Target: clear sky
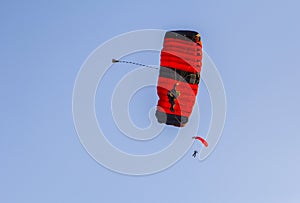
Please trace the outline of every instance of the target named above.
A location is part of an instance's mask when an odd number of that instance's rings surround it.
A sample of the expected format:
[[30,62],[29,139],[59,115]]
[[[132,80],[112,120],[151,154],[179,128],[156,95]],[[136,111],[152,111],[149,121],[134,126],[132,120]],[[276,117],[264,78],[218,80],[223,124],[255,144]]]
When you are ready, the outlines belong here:
[[[36,202],[131,202],[167,202],[246,203],[250,202],[295,203],[300,201],[300,147],[300,132],[299,128],[300,102],[299,88],[300,64],[299,57],[300,49],[299,2],[295,0],[280,1],[276,0],[263,0],[241,1],[236,0],[192,1],[114,1],[55,1],[8,1],[0,3],[0,94],[0,202],[10,203],[23,202],[31,203]],[[74,127],[72,115],[72,98],[73,88],[77,74],[88,55],[101,44],[115,36],[131,30],[150,29],[192,29],[201,33],[205,50],[214,61],[223,79],[227,97],[227,117],[223,135],[214,152],[202,163],[190,157],[194,149],[200,147],[195,143],[185,156],[171,168],[156,174],[137,177],[119,174],[108,170],[92,159],[80,143]],[[156,102],[155,92],[150,87],[137,93],[136,102],[140,101],[145,93],[153,96],[142,106],[131,106],[132,120],[143,121],[144,115]],[[155,151],[164,145],[153,140],[154,147],[139,148],[138,143],[131,144],[129,139],[121,143],[112,136],[112,142],[125,150],[135,150],[130,147],[135,145],[138,153],[148,153],[147,149]],[[207,124],[209,103],[203,82],[198,96],[203,98],[202,114],[203,122]],[[148,64],[147,57],[137,55],[132,57]],[[106,124],[107,128],[115,129],[113,124]],[[101,100],[99,93],[96,101]],[[112,130],[113,136],[119,135]],[[152,59],[149,63],[158,62]]]

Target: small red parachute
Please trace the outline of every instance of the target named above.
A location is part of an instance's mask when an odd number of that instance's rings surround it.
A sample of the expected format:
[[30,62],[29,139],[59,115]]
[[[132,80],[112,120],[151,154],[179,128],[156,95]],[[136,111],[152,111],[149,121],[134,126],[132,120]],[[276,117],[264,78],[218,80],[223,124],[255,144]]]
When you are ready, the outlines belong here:
[[205,147],[208,147],[208,144],[206,140],[199,136],[195,136],[191,138],[196,139],[202,142]]

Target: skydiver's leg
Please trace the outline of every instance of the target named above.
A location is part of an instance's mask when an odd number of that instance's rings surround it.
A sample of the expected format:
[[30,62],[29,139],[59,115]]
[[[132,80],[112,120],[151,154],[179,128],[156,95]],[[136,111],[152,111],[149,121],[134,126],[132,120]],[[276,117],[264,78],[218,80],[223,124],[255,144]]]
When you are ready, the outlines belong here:
[[176,111],[174,109],[175,103],[174,99],[170,102],[171,104],[170,110],[173,112]]

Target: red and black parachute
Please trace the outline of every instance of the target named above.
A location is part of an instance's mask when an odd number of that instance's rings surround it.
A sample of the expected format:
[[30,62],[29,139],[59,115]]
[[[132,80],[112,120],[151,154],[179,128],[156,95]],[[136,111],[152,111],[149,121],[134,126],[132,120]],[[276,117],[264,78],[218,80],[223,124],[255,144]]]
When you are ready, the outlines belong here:
[[[157,105],[156,116],[159,123],[164,123],[168,125],[172,125],[178,127],[183,127],[188,121],[189,116],[191,115],[198,91],[198,85],[200,81],[200,73],[202,65],[202,44],[200,34],[194,31],[184,30],[178,30],[176,31],[167,31],[164,37],[163,47],[161,51],[159,74],[157,85],[157,93],[159,97]],[[112,63],[127,63],[152,68],[157,68],[154,67],[134,62],[113,59]]]
[[156,115],[158,122],[179,127],[183,127],[188,121],[189,116],[191,115],[198,91],[198,85],[200,81],[200,73],[202,65],[202,46],[200,34],[194,31],[181,30],[177,31],[172,31],[166,32],[161,52],[159,76],[157,86],[157,93],[159,97],[157,105]]

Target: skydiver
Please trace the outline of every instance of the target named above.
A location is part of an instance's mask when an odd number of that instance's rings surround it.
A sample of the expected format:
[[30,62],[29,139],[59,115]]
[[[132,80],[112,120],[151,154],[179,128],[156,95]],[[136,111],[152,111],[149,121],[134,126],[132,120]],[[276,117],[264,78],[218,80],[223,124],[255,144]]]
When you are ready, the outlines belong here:
[[194,150],[194,152],[192,156],[195,158],[198,152],[197,150]]
[[179,84],[180,83],[175,83],[173,89],[169,91],[168,92],[168,96],[167,94],[169,101],[169,102],[171,105],[170,109],[173,113],[174,111],[175,101],[180,94],[180,92],[176,90],[176,88]]

